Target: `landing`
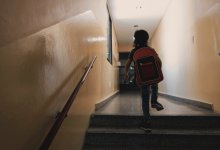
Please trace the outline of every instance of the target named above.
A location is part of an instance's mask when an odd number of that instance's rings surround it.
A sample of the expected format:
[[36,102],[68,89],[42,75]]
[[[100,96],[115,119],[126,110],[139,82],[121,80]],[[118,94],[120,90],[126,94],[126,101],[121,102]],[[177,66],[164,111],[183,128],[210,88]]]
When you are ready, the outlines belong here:
[[[142,115],[141,102],[141,96],[139,92],[140,91],[128,91],[124,92],[121,92],[114,97],[109,103],[94,113],[99,114],[120,115]],[[150,108],[150,111],[151,115],[156,115],[154,116],[161,115],[175,115],[173,116],[180,115],[217,115],[217,114],[209,110],[204,109],[193,105],[187,104],[186,103],[174,100],[159,95],[158,100],[164,107],[164,110],[160,111],[156,111],[156,109],[154,109]]]

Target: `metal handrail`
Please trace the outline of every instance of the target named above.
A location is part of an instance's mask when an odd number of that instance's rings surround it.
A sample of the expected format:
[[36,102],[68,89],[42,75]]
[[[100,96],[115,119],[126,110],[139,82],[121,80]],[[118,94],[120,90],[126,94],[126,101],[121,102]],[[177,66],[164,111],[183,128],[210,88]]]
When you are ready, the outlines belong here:
[[44,140],[41,145],[39,149],[40,150],[48,150],[48,149],[51,144],[57,133],[57,132],[62,124],[63,121],[67,115],[68,112],[72,104],[75,99],[76,95],[77,95],[80,88],[84,82],[87,77],[87,76],[91,69],[97,57],[96,55],[87,67],[86,66],[86,71],[85,71],[77,85],[69,98],[61,112],[59,113],[57,118],[55,122],[49,132]]

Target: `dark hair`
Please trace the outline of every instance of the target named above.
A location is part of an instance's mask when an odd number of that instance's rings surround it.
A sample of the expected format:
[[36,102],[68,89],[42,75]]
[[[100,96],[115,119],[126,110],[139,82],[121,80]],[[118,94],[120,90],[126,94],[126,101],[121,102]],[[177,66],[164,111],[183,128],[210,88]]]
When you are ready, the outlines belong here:
[[135,30],[134,36],[135,40],[134,38],[134,47],[136,47],[147,46],[148,38],[149,40],[149,35],[147,31],[143,30],[137,30],[136,32]]

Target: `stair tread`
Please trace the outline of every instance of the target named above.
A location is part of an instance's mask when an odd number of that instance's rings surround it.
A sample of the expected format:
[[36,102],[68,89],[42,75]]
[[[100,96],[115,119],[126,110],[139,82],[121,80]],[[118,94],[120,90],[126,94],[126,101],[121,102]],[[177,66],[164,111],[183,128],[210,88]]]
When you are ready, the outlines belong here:
[[199,147],[186,146],[182,147],[178,146],[165,146],[167,147],[161,146],[156,147],[154,146],[146,146],[132,145],[126,146],[128,145],[116,145],[116,146],[109,144],[111,145],[85,145],[83,149],[84,150],[208,150],[206,149],[211,150],[216,150],[216,146],[215,148],[211,147],[211,148],[208,146],[197,146]]
[[[148,134],[156,134],[177,135],[205,135],[220,135],[220,129],[152,129],[152,131]],[[138,128],[115,128],[97,127],[92,127],[87,130],[87,133],[102,133],[123,134],[145,134],[147,133],[143,130]]]
[[[211,114],[192,114],[194,115],[190,114],[177,114],[179,115],[173,114],[162,114],[156,115],[158,114],[151,115],[151,117],[156,118],[170,117],[174,118],[172,117],[192,117],[190,118],[195,117],[216,117],[220,118],[220,113],[215,113]],[[134,117],[132,118],[139,117],[143,117],[143,114],[124,114],[116,113],[118,114],[113,114],[103,113],[95,112],[90,116],[95,117],[99,116],[110,117]]]

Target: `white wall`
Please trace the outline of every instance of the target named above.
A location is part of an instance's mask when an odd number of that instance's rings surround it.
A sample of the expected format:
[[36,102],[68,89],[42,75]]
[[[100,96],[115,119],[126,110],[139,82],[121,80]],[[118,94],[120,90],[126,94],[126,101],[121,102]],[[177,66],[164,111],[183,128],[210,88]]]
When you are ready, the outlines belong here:
[[220,64],[220,58],[217,53],[220,51],[219,46],[220,41],[218,36],[220,33],[220,24],[219,20],[220,16],[219,12],[220,12],[219,1],[195,0],[197,1],[185,0],[173,0],[168,9],[164,17],[152,38],[151,45],[158,51],[163,62],[164,81],[161,83],[160,88],[161,92],[180,97],[187,98],[213,104],[216,111],[220,111],[220,92],[219,94],[220,86],[220,70],[218,69]]

